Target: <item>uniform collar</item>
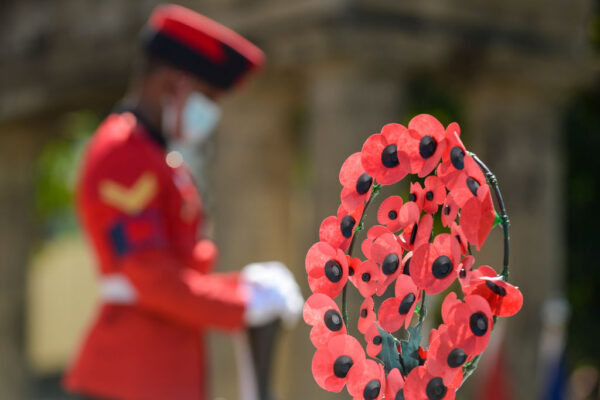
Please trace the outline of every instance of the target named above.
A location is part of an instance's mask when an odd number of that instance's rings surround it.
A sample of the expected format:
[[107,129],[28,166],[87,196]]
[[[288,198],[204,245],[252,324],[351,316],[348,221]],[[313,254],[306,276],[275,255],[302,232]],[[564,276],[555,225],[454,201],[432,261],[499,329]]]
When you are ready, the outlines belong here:
[[114,113],[123,114],[121,113],[129,112],[133,114],[136,118],[139,124],[141,124],[152,140],[158,144],[161,148],[166,149],[167,145],[167,142],[164,135],[161,130],[157,129],[151,125],[145,117],[134,107],[122,102],[117,104],[113,110]]

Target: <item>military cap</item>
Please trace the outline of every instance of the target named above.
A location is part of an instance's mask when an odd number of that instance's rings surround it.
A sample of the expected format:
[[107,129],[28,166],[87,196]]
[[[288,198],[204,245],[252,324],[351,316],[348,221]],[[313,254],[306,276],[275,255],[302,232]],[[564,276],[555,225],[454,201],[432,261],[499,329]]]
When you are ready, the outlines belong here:
[[213,20],[194,11],[178,5],[169,4],[159,6],[155,8],[142,32],[142,46],[147,54],[162,60],[178,68],[185,70],[219,88],[228,89],[240,82],[247,73],[261,67],[264,62],[264,53],[256,46],[237,33]]

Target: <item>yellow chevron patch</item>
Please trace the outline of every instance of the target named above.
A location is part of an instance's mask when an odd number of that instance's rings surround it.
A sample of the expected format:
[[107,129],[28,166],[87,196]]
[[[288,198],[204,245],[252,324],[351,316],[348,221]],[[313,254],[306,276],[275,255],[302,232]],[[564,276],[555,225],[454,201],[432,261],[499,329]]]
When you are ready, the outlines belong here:
[[123,212],[130,215],[135,215],[142,211],[150,202],[156,194],[158,189],[158,184],[156,176],[150,172],[145,172],[130,187],[124,186],[116,182],[109,180],[104,180],[99,183],[99,192],[101,200]]

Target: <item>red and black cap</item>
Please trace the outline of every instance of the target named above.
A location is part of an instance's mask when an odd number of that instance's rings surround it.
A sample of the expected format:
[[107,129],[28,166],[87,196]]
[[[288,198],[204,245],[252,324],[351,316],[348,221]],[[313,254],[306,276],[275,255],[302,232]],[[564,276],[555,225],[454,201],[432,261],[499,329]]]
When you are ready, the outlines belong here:
[[256,46],[232,30],[196,12],[181,6],[169,4],[156,7],[142,33],[142,44],[146,53],[168,62],[174,66],[183,69],[220,88],[228,89],[238,82],[250,71],[261,67],[264,62],[264,53]]

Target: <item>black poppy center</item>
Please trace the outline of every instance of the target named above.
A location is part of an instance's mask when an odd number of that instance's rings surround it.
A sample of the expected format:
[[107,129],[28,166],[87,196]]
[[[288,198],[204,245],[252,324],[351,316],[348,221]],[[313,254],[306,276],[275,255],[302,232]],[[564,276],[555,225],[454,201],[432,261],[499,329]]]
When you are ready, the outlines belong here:
[[412,193],[410,193],[409,196],[409,201],[415,202],[416,200],[416,194]]
[[366,318],[368,314],[368,310],[366,309],[362,309],[360,313],[360,315],[362,318]]
[[349,276],[353,276],[355,272],[354,268],[350,266],[349,269]]
[[365,400],[371,400],[376,399],[379,395],[381,387],[380,381],[376,380],[370,380],[366,385],[363,392],[363,396]]
[[394,210],[392,210],[388,212],[388,217],[390,220],[394,220],[398,217],[398,213]]
[[402,387],[397,393],[394,399],[395,400],[405,400],[404,392]]
[[334,375],[339,378],[345,378],[347,375],[350,369],[353,365],[353,360],[348,356],[343,355],[337,358],[333,365]]
[[493,292],[498,295],[503,297],[506,296],[506,289],[489,280],[486,279],[485,282],[488,288]]
[[466,270],[464,268],[460,268],[462,269],[459,272],[459,277],[462,279],[466,278]]
[[453,268],[452,262],[449,257],[443,255],[435,259],[432,266],[432,272],[435,278],[439,279],[443,279],[447,277],[451,272]]
[[399,259],[398,255],[394,253],[391,253],[387,255],[383,261],[382,266],[382,272],[386,275],[390,275],[394,273],[398,268],[399,264]]
[[366,173],[363,173],[358,179],[356,183],[356,189],[357,193],[361,195],[367,193],[371,186],[373,181],[372,177]]
[[432,191],[427,191],[425,196],[428,201],[432,201],[434,197],[434,195]]
[[381,155],[381,159],[382,163],[385,167],[390,168],[396,167],[399,163],[397,152],[397,146],[392,144],[385,147]]
[[435,139],[433,137],[429,136],[424,136],[421,140],[419,146],[419,152],[422,158],[426,159],[432,157],[435,152],[437,147],[437,143]]
[[382,337],[378,335],[374,337],[372,341],[374,343],[372,344],[378,345],[382,343]]
[[462,240],[460,236],[461,235],[455,235],[455,237],[457,240],[460,246],[461,244],[462,246]]
[[404,315],[407,314],[414,303],[416,299],[416,297],[413,293],[409,293],[403,298],[399,307],[398,311],[400,315]]
[[488,329],[488,320],[486,316],[482,312],[478,312],[471,315],[470,320],[470,328],[475,336],[481,336],[485,335]]
[[343,324],[343,322],[340,313],[335,310],[331,310],[326,311],[324,315],[324,321],[327,328],[332,331],[338,331],[342,328]]
[[338,282],[342,279],[343,273],[343,272],[342,268],[338,262],[334,260],[330,260],[325,263],[324,271],[326,276],[330,281],[334,283]]
[[410,264],[412,257],[405,262],[403,273],[403,274],[411,276],[410,275]]
[[448,216],[450,214],[451,210],[450,206],[448,205],[447,204],[444,208],[444,215]]
[[462,170],[464,167],[464,158],[465,154],[463,150],[459,147],[453,147],[451,150],[450,155],[450,159],[453,166],[458,170]]
[[362,281],[365,282],[369,282],[371,278],[370,274],[365,272],[361,276]]
[[454,348],[449,354],[447,358],[447,364],[452,368],[456,368],[462,365],[466,360],[468,356],[467,355],[462,348]]
[[436,377],[429,381],[426,387],[426,393],[429,400],[440,400],[444,398],[447,392],[447,389],[443,382],[442,378]]
[[469,177],[466,179],[466,183],[468,188],[474,196],[477,196],[477,191],[480,186],[480,183],[475,179],[471,177]]
[[415,241],[418,230],[418,226],[416,223],[413,227],[410,238],[410,245],[413,245]]
[[349,238],[352,236],[353,230],[354,227],[356,222],[354,218],[349,215],[347,215],[342,218],[340,225],[340,229],[342,234],[345,238]]

